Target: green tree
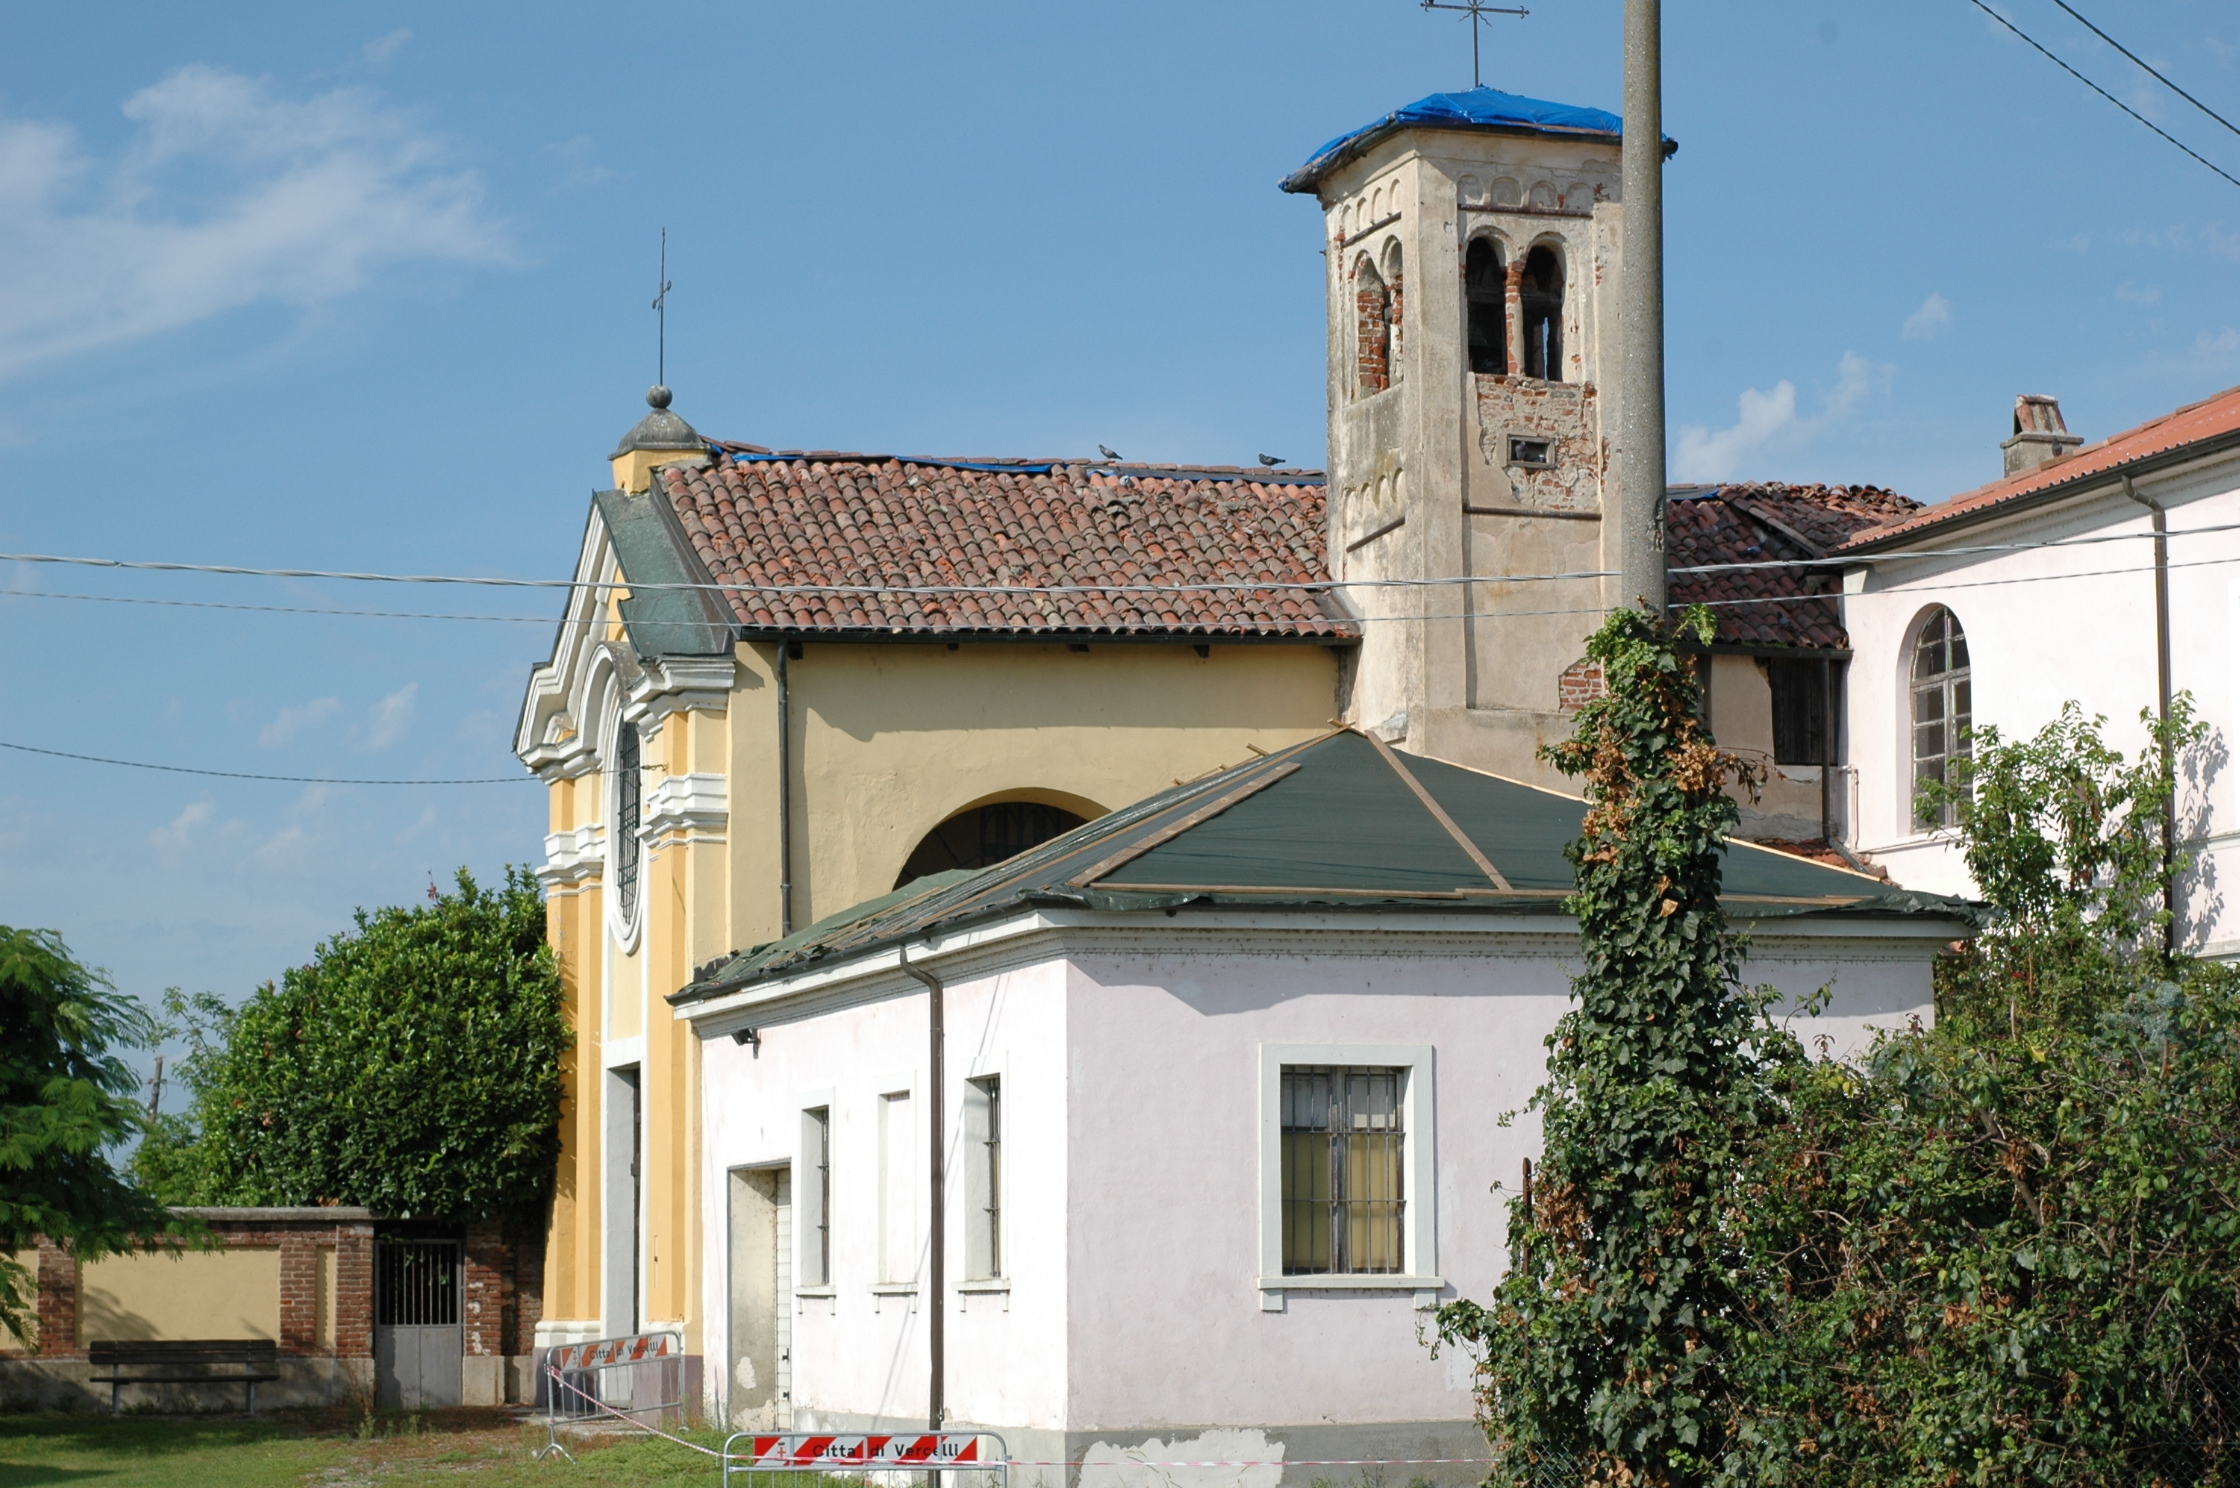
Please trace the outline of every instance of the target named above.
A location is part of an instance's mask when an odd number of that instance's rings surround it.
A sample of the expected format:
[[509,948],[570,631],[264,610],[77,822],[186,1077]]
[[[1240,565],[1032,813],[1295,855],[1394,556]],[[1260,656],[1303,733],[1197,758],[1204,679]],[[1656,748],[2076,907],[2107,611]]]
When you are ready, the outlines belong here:
[[1547,1080],[1532,1102],[1544,1119],[1545,1150],[1535,1191],[1510,1205],[1510,1270],[1488,1306],[1461,1300],[1440,1311],[1442,1336],[1483,1350],[1482,1414],[1499,1459],[1494,1482],[1525,1485],[1544,1462],[1587,1471],[1591,1480],[1674,1485],[1704,1481],[1719,1463],[1734,1411],[1725,1367],[1729,1333],[1751,1279],[1727,1223],[1745,1159],[1737,1145],[1766,1120],[1761,1000],[1738,983],[1742,946],[1720,911],[1721,852],[1739,814],[1727,784],[1756,788],[1755,768],[1718,748],[1704,722],[1701,686],[1679,642],[1713,635],[1711,615],[1698,606],[1671,630],[1639,611],[1617,612],[1590,641],[1587,654],[1602,665],[1609,692],[1581,710],[1573,738],[1547,752],[1559,769],[1584,781],[1589,809],[1582,838],[1569,849],[1578,888],[1567,904],[1581,925],[1583,970],[1573,983],[1573,1004],[1551,1036]]
[[1735,1220],[1738,1243],[1765,1284],[1751,1291],[1732,1370],[1741,1402],[1729,1470],[1733,1481],[1911,1485],[2226,1483],[2240,1462],[2240,1151],[2240,981],[2231,969],[2164,951],[2163,886],[2190,866],[2162,837],[2174,765],[2205,740],[2183,698],[2130,761],[2073,707],[2031,739],[2012,742],[1980,730],[1958,835],[1986,904],[1984,929],[1940,970],[1937,1027],[1884,1039],[1863,1067],[1788,1059],[1775,1076],[1779,1116],[1751,1137],[1752,1172]]
[[141,1130],[137,1078],[117,1051],[151,1043],[152,1025],[138,1005],[116,993],[103,977],[76,961],[57,932],[0,926],[0,1324],[25,1337],[34,1281],[14,1257],[43,1234],[84,1259],[167,1243],[172,1218],[156,1200],[118,1173],[106,1154]]
[[571,1036],[538,888],[527,870],[509,869],[503,889],[485,890],[462,868],[454,890],[420,906],[357,913],[356,927],[321,944],[310,964],[292,969],[235,1009],[210,996],[171,1001],[192,1046],[180,1073],[193,1096],[190,1116],[161,1125],[142,1146],[137,1170],[175,1202],[363,1205],[389,1216],[463,1219],[531,1216],[547,1198],[557,1158],[562,1059]]
[[2150,738],[2132,761],[2104,741],[2105,717],[2086,720],[2072,701],[2051,724],[2029,739],[2010,742],[1989,725],[1972,733],[1970,766],[1959,780],[1926,788],[1931,804],[1958,806],[1959,836],[1973,880],[1992,914],[1965,954],[1946,968],[1940,984],[1940,1016],[1969,1018],[1973,1027],[2041,1020],[2078,1028],[2168,970],[2164,936],[2171,920],[2163,889],[2191,866],[2179,843],[2164,842],[2180,762],[2199,750],[2207,735],[2186,694],[2178,695],[2167,720],[2141,714]]

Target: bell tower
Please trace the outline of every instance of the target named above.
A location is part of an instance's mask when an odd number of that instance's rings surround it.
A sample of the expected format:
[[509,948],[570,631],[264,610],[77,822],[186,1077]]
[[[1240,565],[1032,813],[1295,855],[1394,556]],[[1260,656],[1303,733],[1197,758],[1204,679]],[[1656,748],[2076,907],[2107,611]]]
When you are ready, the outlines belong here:
[[[1564,703],[1594,685],[1577,666],[1605,607],[1622,603],[1619,580],[1595,576],[1619,568],[1616,471],[1621,125],[1617,115],[1481,89],[1431,96],[1328,144],[1281,185],[1322,203],[1327,264],[1330,562],[1349,606],[1367,620],[1347,716],[1413,752],[1552,784],[1534,750],[1570,733]],[[1372,580],[1439,581],[1370,587]]]

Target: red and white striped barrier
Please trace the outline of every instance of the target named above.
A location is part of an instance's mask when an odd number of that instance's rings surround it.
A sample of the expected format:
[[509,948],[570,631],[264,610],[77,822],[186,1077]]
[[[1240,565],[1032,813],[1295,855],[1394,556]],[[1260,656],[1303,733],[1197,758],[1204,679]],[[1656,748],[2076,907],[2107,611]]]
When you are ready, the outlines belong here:
[[759,1468],[930,1466],[991,1466],[1000,1460],[1000,1455],[983,1452],[983,1436],[977,1433],[938,1434],[925,1433],[896,1435],[855,1434],[799,1435],[758,1435],[740,1443],[737,1455]]

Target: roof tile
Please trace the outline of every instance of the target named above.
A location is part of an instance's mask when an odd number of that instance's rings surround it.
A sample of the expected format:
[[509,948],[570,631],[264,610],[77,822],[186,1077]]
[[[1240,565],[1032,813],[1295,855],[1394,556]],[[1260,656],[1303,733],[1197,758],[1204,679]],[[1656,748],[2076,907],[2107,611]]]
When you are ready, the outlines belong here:
[[2233,388],[2082,448],[2067,457],[2006,478],[1855,534],[1846,545],[1854,548],[1938,527],[2055,487],[2107,474],[2142,459],[2221,435],[2240,432],[2240,388]]
[[[746,459],[729,446],[707,468],[667,467],[658,475],[704,565],[720,584],[786,586],[796,592],[735,591],[728,597],[741,621],[756,628],[894,633],[1060,633],[1233,635],[1352,638],[1359,630],[1309,589],[1274,587],[1327,582],[1324,486],[1308,473],[1142,469],[1055,462],[983,470],[886,456],[818,452]],[[897,590],[937,586],[1183,585],[1258,581],[1268,588],[1150,593],[937,594],[815,592],[892,584]]]
[[1878,487],[1765,484],[1674,488],[1667,502],[1668,597],[1673,604],[1709,603],[1718,621],[1717,641],[1724,644],[1840,649],[1849,646],[1838,602],[1798,597],[1840,591],[1840,578],[1834,571],[1791,567],[1722,568],[1709,573],[1685,570],[1716,565],[1772,563],[1820,558],[1857,531],[1900,519],[1920,508],[1910,499]]

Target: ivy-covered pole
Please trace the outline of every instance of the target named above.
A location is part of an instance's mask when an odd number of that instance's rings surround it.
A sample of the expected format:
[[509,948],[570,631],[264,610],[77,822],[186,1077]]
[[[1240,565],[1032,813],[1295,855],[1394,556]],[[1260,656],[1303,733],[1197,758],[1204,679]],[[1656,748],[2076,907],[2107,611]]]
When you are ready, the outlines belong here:
[[1574,1002],[1551,1037],[1547,1081],[1532,1101],[1543,1117],[1545,1146],[1531,1198],[1510,1204],[1510,1271],[1488,1307],[1464,1300],[1441,1310],[1442,1335],[1483,1350],[1481,1414],[1499,1459],[1492,1481],[1520,1487],[1555,1473],[1615,1484],[1692,1485],[1715,1478],[1729,1410],[1722,1396],[1722,1330],[1747,1276],[1722,1237],[1734,1189],[1736,1145],[1758,1120],[1763,1097],[1754,1047],[1759,1008],[1737,981],[1742,947],[1720,912],[1721,851],[1739,816],[1727,783],[1757,788],[1759,768],[1719,749],[1705,724],[1701,684],[1680,642],[1712,638],[1710,612],[1695,606],[1671,629],[1641,610],[1621,610],[1589,641],[1588,656],[1602,666],[1608,692],[1581,710],[1573,738],[1545,752],[1558,769],[1583,781],[1589,812],[1572,847],[1583,969],[1573,983]]

